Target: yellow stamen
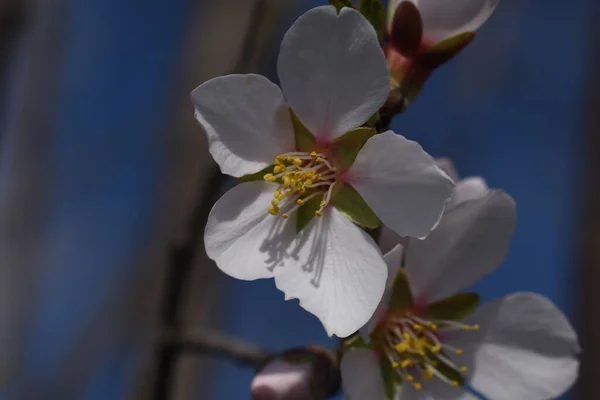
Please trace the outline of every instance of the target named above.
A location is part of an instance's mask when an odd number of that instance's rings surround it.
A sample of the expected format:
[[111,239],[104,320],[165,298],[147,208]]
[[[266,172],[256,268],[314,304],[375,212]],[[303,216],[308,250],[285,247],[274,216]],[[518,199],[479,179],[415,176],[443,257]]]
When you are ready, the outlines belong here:
[[320,217],[322,216],[322,212],[320,210],[316,210],[318,211],[315,211],[315,215],[319,217]]
[[273,206],[268,209],[268,212],[272,215],[278,215],[279,211],[279,208]]
[[267,173],[269,174],[264,175],[264,177],[263,177],[265,181],[267,181],[272,182],[276,180],[275,176],[271,173]]
[[420,391],[422,389],[422,385],[418,382],[417,383],[413,383],[415,384],[413,385],[415,390],[418,391]]

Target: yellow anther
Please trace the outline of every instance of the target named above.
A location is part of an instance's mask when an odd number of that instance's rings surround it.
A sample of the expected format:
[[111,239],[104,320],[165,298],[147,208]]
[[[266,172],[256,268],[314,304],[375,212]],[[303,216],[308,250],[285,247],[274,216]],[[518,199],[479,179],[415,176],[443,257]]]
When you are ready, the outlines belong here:
[[457,349],[456,351],[456,355],[460,355],[459,356],[463,354],[463,350],[461,349]]
[[286,159],[286,158],[283,154],[279,154],[281,155],[276,156],[276,160],[278,161],[282,161]]
[[429,321],[428,326],[431,330],[435,330],[434,331],[438,329],[438,326],[435,324],[430,322]]
[[308,179],[305,181],[305,185],[312,185],[313,183],[314,182],[310,179]]
[[455,380],[451,382],[451,385],[454,387],[458,387],[460,385],[458,381]]
[[424,375],[424,379],[429,380],[433,378],[434,374],[432,370],[430,369],[426,369],[423,374]]
[[289,176],[285,175],[283,178],[283,184],[285,189],[289,188],[291,183]]
[[299,199],[298,198],[297,203],[299,206],[303,206],[304,205],[304,201],[301,199]]
[[320,207],[322,208],[326,206],[328,204],[324,201],[321,201],[320,203]]
[[274,197],[279,197],[281,194],[281,190],[277,189],[274,194]]
[[409,341],[411,340],[411,336],[407,333],[403,333],[403,335],[402,336],[405,341]]
[[313,150],[310,154],[310,156],[314,158],[315,157],[317,156],[317,153],[314,151]]
[[405,369],[412,366],[413,364],[411,360],[404,360],[403,362],[402,360],[401,367]]
[[288,214],[282,214],[282,218],[286,219],[290,217],[289,216]]
[[463,367],[460,368],[460,372],[464,373],[468,372],[468,368],[463,366]]
[[431,347],[431,351],[434,353],[439,353],[441,350],[441,345],[437,344],[438,345],[435,345]]
[[296,189],[297,193],[302,194],[306,192],[306,188],[304,186],[300,186]]
[[313,178],[314,178],[315,181],[317,181],[321,179],[321,175],[319,174],[315,174]]
[[463,330],[467,331],[471,331],[472,329],[470,326],[466,325],[464,327],[463,325]]
[[277,174],[283,171],[285,169],[282,166],[276,165],[273,170],[273,173]]
[[271,173],[267,173],[269,174],[265,174],[263,178],[264,178],[265,182],[266,181],[272,182],[276,180],[275,176]]
[[409,382],[413,382],[414,380],[414,376],[412,375],[407,375],[407,379]]
[[475,324],[477,325],[473,325],[472,328],[472,330],[477,331],[481,330],[480,329],[479,325]]
[[417,383],[413,383],[415,384],[413,385],[415,390],[418,391],[420,391],[422,389],[422,385],[418,382]]
[[268,212],[272,215],[278,215],[279,211],[279,208],[274,206],[270,207],[269,206]]
[[293,164],[299,166],[302,164],[302,160],[298,158],[294,158],[292,161]]
[[323,161],[324,160],[320,157],[317,157],[316,160],[317,163],[322,163]]
[[272,199],[271,204],[275,207],[277,207],[279,203],[279,200],[277,198],[273,198],[275,199]]
[[431,360],[431,365],[435,368],[437,368],[439,366],[439,362],[435,360],[433,360],[432,362]]
[[392,368],[395,369],[397,369],[400,365],[399,363],[395,362],[392,363]]
[[404,343],[397,344],[395,348],[398,353],[403,353],[407,351],[409,347],[408,346],[408,345]]
[[425,328],[421,325],[415,324],[413,327],[413,329],[417,332],[422,332],[424,329]]
[[293,163],[294,159],[294,157],[290,156],[289,155],[286,159],[287,162],[292,163]]
[[319,217],[320,217],[322,216],[322,212],[320,210],[316,210],[318,211],[315,211],[315,215]]

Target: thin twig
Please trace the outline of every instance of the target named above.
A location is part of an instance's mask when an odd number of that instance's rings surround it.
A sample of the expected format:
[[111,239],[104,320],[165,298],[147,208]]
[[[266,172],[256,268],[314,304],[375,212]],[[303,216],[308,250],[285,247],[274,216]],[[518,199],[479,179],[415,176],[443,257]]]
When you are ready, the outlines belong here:
[[269,356],[269,352],[258,346],[244,341],[236,337],[231,336],[219,331],[214,331],[203,329],[199,329],[179,335],[175,333],[166,333],[163,337],[163,342],[169,344],[180,352],[195,353],[202,355],[211,355],[226,358],[241,365],[257,367]]

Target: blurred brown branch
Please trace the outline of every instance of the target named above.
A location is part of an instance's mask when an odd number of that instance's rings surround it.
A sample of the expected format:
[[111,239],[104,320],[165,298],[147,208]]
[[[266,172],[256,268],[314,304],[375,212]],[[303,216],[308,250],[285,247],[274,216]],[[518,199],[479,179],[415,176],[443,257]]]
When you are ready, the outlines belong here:
[[176,348],[176,351],[191,353],[202,355],[211,355],[225,358],[243,365],[256,367],[260,364],[271,354],[259,346],[244,341],[238,338],[225,334],[220,331],[214,331],[202,329],[195,330],[181,334],[170,332],[166,332],[163,336],[163,343]]

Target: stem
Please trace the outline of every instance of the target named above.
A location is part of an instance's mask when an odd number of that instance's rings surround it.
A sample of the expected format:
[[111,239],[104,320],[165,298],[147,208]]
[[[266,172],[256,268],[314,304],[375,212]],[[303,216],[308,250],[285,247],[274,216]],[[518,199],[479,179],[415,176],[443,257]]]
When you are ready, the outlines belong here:
[[267,351],[256,345],[244,341],[238,338],[224,334],[223,332],[198,329],[184,334],[180,336],[173,332],[164,334],[163,341],[178,350],[178,352],[195,353],[202,355],[210,355],[225,358],[245,366],[257,367],[266,360],[269,355]]

